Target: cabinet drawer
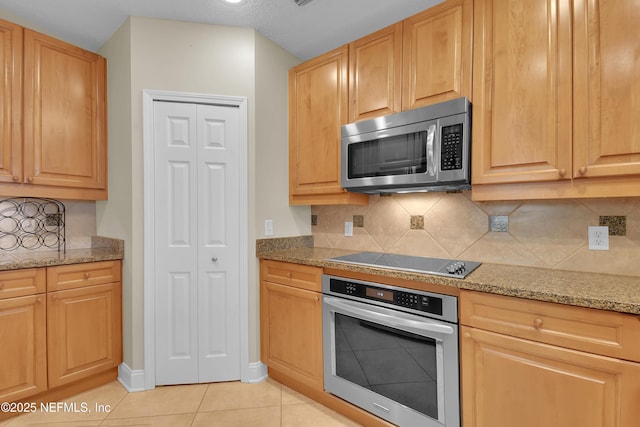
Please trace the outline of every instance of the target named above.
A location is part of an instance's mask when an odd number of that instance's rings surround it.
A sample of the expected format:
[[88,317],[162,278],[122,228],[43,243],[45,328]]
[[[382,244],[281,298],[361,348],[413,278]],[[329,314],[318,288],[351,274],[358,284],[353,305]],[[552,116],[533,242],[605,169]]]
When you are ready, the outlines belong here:
[[36,268],[34,269],[23,269],[0,272],[0,299],[37,294],[45,292],[46,286],[46,272],[45,268]]
[[102,262],[97,262],[59,266],[47,268],[47,287],[48,291],[56,291],[108,283],[121,282],[121,261],[104,261]]
[[262,280],[291,286],[312,291],[321,292],[322,268],[283,262],[263,260],[261,268]]
[[635,361],[640,361],[640,316],[524,299],[462,290],[460,297],[460,320],[462,324],[490,331],[592,353]]

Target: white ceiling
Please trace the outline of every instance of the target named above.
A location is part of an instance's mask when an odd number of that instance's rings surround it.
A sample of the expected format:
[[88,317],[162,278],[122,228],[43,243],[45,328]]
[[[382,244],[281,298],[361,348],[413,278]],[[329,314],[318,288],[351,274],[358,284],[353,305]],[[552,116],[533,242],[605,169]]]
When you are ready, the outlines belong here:
[[239,5],[231,5],[221,0],[0,0],[0,8],[33,24],[52,35],[92,51],[97,51],[130,15],[220,25],[248,27],[253,28],[302,60],[306,60],[356,39],[433,6],[443,0],[314,0],[303,6],[297,6],[293,0],[243,0]]

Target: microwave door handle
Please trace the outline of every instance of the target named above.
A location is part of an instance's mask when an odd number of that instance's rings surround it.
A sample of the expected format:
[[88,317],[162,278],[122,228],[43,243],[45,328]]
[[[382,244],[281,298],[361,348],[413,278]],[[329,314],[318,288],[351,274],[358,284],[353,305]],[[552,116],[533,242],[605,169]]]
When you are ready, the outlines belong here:
[[434,142],[436,126],[437,125],[433,124],[428,127],[427,142],[427,169],[430,176],[434,176],[436,167],[434,157]]
[[444,324],[432,322],[427,319],[414,320],[401,318],[377,311],[374,311],[376,306],[365,305],[357,302],[340,300],[336,298],[325,296],[323,299],[323,303],[329,306],[340,310],[348,314],[354,315],[366,320],[382,324],[386,326],[391,326],[403,329],[412,332],[416,332],[420,333],[429,332],[447,335],[452,335],[455,331],[451,326]]

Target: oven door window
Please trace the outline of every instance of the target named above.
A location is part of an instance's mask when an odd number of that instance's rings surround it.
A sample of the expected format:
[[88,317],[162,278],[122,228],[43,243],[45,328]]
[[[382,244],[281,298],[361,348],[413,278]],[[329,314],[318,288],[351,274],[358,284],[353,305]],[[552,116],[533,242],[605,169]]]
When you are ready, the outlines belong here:
[[402,404],[434,419],[438,419],[437,372],[437,342],[433,339],[347,316],[339,313],[335,313],[335,349],[336,375],[342,378]]

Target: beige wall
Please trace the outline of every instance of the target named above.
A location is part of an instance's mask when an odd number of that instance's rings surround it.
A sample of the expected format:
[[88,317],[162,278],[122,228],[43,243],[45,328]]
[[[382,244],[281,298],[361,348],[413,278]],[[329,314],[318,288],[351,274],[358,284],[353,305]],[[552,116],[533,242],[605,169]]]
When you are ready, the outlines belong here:
[[[490,263],[532,266],[567,270],[640,276],[640,198],[589,199],[556,201],[476,202],[471,201],[469,192],[455,194],[441,193],[396,195],[387,197],[371,196],[369,205],[364,207],[315,206],[311,213],[317,216],[317,225],[313,227],[314,245],[322,247],[401,253],[410,255],[465,259]],[[624,236],[610,236],[610,251],[588,250],[587,226],[599,225],[599,216],[623,216],[626,220],[626,232]],[[489,216],[508,216],[508,232],[489,231]],[[353,215],[363,215],[364,227],[354,227],[353,237],[344,237],[344,221],[353,221]],[[411,216],[424,222],[424,229],[411,229]]]
[[[254,171],[255,186],[252,196],[254,202],[250,208],[249,219],[250,235],[256,237],[250,239],[250,254],[255,254],[255,238],[264,238],[264,219],[272,219],[274,227],[274,236],[280,237],[306,235],[311,235],[310,206],[289,206],[288,201],[288,70],[301,61],[260,34],[256,32],[255,45],[255,110],[255,150],[250,150],[249,161],[249,170]],[[250,256],[250,284],[256,288],[249,295],[249,318],[250,336],[254,343],[250,356],[253,361],[260,360],[259,345],[259,260]]]
[[[310,233],[308,209],[290,208],[280,194],[287,194],[286,174],[287,116],[286,73],[298,60],[253,30],[244,28],[216,26],[136,17],[131,17],[100,50],[109,63],[110,200],[98,205],[98,234],[125,238],[125,259],[124,296],[125,362],[132,369],[144,368],[143,325],[143,258],[144,254],[143,211],[142,90],[147,89],[248,97],[249,205],[249,258],[250,361],[259,361],[258,288],[258,272],[255,254],[255,240],[260,234],[255,225],[267,217],[274,220],[276,235],[281,236]],[[270,191],[275,198],[264,197],[263,191]],[[266,168],[263,159],[269,158],[270,167]],[[272,206],[275,199],[280,206],[276,209]],[[275,175],[270,168],[274,168],[280,172]]]
[[99,53],[107,58],[108,92],[108,132],[109,138],[108,153],[109,197],[108,201],[97,202],[96,213],[97,231],[101,235],[125,240],[125,254],[123,262],[123,357],[129,367],[133,367],[134,355],[139,350],[136,341],[142,334],[142,297],[133,283],[141,283],[142,271],[133,267],[142,262],[135,257],[134,241],[132,204],[133,200],[132,176],[133,172],[132,156],[133,146],[132,142],[131,67],[130,22],[126,21],[102,48]]

